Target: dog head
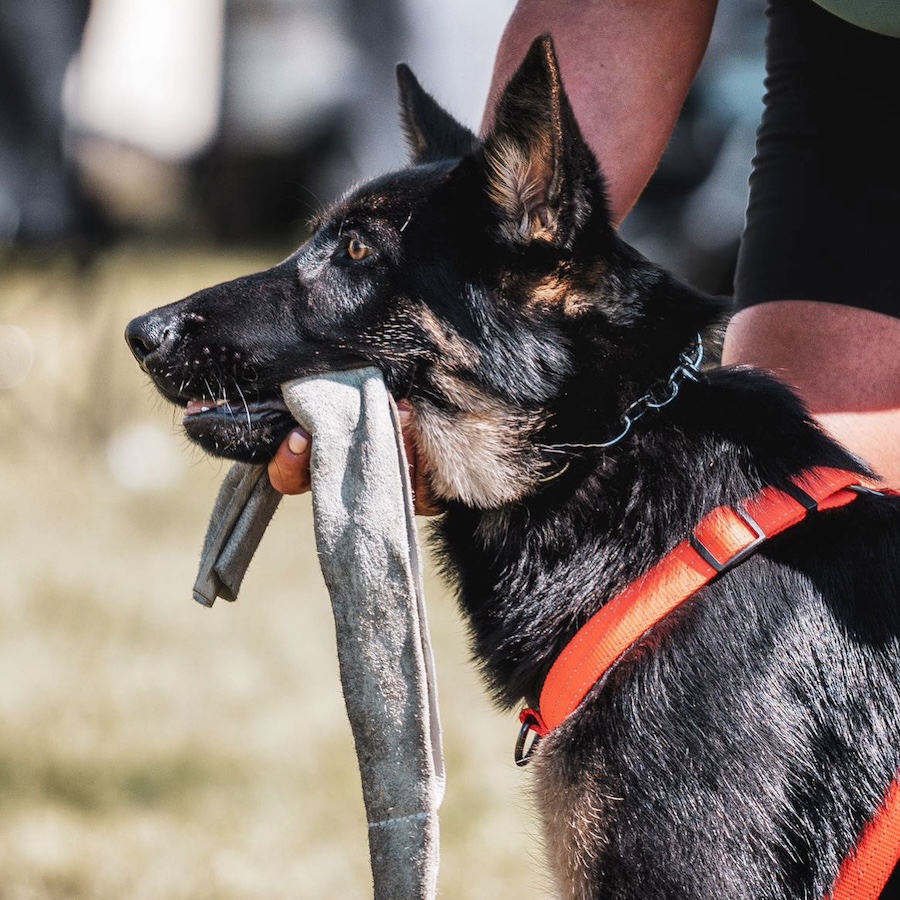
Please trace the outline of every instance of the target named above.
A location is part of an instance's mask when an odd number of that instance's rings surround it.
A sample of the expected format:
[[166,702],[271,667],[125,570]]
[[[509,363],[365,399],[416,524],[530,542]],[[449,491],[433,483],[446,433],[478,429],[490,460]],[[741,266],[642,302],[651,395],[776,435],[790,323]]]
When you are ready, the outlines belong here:
[[412,151],[411,166],[354,188],[315,221],[312,236],[289,258],[269,270],[215,286],[131,321],[125,335],[137,359],[166,398],[185,407],[184,426],[189,437],[213,454],[246,461],[267,461],[294,423],[280,397],[279,385],[295,377],[365,364],[377,365],[395,399],[407,398],[415,410],[416,440],[437,497],[481,508],[496,507],[528,495],[558,460],[552,444],[607,439],[628,403],[669,372],[695,335],[721,314],[720,303],[692,292],[624,244],[611,227],[602,176],[571,111],[549,37],[537,39],[500,99],[491,131],[480,141],[425,93],[406,66],[398,69],[402,119]]

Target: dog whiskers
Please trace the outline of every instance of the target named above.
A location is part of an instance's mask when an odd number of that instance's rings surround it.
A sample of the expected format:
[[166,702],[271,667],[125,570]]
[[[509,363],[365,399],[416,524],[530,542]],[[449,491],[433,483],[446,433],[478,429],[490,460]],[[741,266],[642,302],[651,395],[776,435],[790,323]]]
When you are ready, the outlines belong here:
[[248,431],[252,433],[252,421],[248,403],[244,394],[241,389],[239,384],[235,381],[235,387],[244,407],[247,420]]
[[[577,446],[572,444],[559,445],[537,444],[536,447],[543,452],[549,453],[553,453],[561,455],[573,455],[571,448]],[[595,445],[576,445],[582,447],[593,446]]]
[[[203,382],[208,395],[211,401],[215,402],[217,395],[218,391],[214,390],[208,380],[204,377]],[[227,398],[225,396],[223,391],[222,396],[222,402],[223,404],[227,402]],[[221,381],[220,384],[221,387]]]

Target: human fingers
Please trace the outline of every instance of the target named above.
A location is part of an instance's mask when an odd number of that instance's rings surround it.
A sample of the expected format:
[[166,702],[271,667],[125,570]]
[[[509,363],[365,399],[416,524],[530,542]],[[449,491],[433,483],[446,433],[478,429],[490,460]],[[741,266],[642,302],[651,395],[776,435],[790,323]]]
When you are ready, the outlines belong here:
[[425,465],[417,457],[415,441],[415,431],[414,412],[406,401],[401,401],[398,405],[398,415],[402,430],[402,435],[407,459],[409,466],[410,481],[413,489],[414,507],[416,515],[428,516],[437,514],[441,511],[431,494],[426,475]]
[[297,427],[289,433],[278,449],[275,456],[268,464],[268,477],[274,488],[284,494],[298,494],[310,490],[310,457],[311,437],[304,429]]

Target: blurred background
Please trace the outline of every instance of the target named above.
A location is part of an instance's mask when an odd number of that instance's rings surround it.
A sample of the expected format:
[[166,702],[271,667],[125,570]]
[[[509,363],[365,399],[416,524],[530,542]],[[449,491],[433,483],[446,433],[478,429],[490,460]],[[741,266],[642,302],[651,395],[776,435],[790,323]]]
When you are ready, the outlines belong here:
[[[238,603],[203,610],[189,599],[206,521],[225,468],[188,447],[173,413],[146,383],[122,341],[123,326],[133,316],[211,284],[277,263],[303,239],[307,218],[352,181],[400,165],[405,158],[395,110],[394,64],[406,59],[430,91],[473,129],[479,124],[497,42],[514,3],[503,0],[0,0],[0,872],[0,900],[50,898],[343,898],[369,895],[365,823],[353,750],[339,689],[329,603],[315,557],[308,497],[284,502],[251,568]],[[661,168],[622,231],[645,252],[705,289],[729,294],[762,93],[763,0],[722,0],[710,50]],[[549,896],[528,798],[528,777],[511,764],[516,718],[491,710],[468,659],[464,630],[441,583],[429,572],[427,590],[440,685],[450,781],[442,814],[442,897]]]

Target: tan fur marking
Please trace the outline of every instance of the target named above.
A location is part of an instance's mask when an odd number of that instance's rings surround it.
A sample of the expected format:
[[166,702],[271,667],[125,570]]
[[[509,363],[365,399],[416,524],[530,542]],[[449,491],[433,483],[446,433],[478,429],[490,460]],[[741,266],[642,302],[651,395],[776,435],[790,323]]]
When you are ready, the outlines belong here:
[[558,163],[561,157],[564,138],[561,114],[561,107],[563,100],[563,88],[560,71],[550,43],[544,43],[544,50],[547,61],[551,84],[551,90],[552,136],[548,142],[546,153],[548,165],[553,170],[553,181],[548,186],[548,197],[555,201],[558,197],[562,172]]
[[575,289],[568,283],[564,277],[554,275],[547,278],[538,283],[531,291],[529,301],[529,306],[540,308],[548,308],[561,307],[565,315],[575,318],[589,310],[592,304],[590,297]]
[[498,400],[484,393],[477,385],[459,378],[451,371],[434,372],[435,384],[449,401],[463,411],[477,413],[489,418],[493,417],[498,420],[498,424],[505,420],[519,419],[523,414],[505,405]]
[[481,354],[476,346],[448,328],[434,312],[427,307],[423,306],[413,312],[413,316],[422,329],[428,334],[441,354],[443,361],[453,367],[465,367],[472,368],[479,363]]
[[570,291],[570,286],[561,278],[554,275],[542,280],[532,289],[529,300],[529,305],[540,307],[554,307],[564,304]]
[[[544,844],[551,870],[555,873],[560,897],[566,900],[593,900],[591,865],[606,841],[606,820],[608,805],[615,800],[607,797],[602,784],[571,783],[555,765],[550,754],[544,752],[551,737],[546,739],[533,758],[535,800],[542,816],[544,831]],[[603,805],[596,805],[597,797],[605,798]]]
[[503,210],[507,218],[502,231],[512,240],[540,240],[551,241],[555,238],[557,224],[556,215],[547,204],[547,170],[551,148],[547,142],[542,142],[545,146],[527,149],[510,140],[502,140],[488,147],[487,158],[490,175],[488,185],[489,199]]
[[455,375],[456,371],[470,371],[478,365],[481,355],[477,347],[451,330],[428,308],[422,307],[415,311],[416,320],[438,348],[441,356],[441,367],[433,375],[435,386],[456,410],[447,412],[424,400],[416,401],[417,443],[429,464],[428,469],[434,491],[441,499],[455,499],[485,509],[494,508],[522,496],[540,476],[546,463],[532,449],[530,437],[540,424],[538,416],[525,414],[487,395],[475,385]]
[[542,185],[525,148],[510,140],[502,140],[490,146],[487,158],[490,174],[488,190],[490,199],[510,216],[516,216],[525,204],[532,205],[542,197]]
[[533,486],[541,473],[544,463],[533,451],[529,438],[540,423],[536,416],[527,416],[486,395],[452,375],[444,375],[438,379],[438,387],[457,409],[451,412],[441,410],[424,400],[415,402],[418,448],[427,461],[433,491],[442,499],[455,499],[483,509],[495,508],[520,498]]

